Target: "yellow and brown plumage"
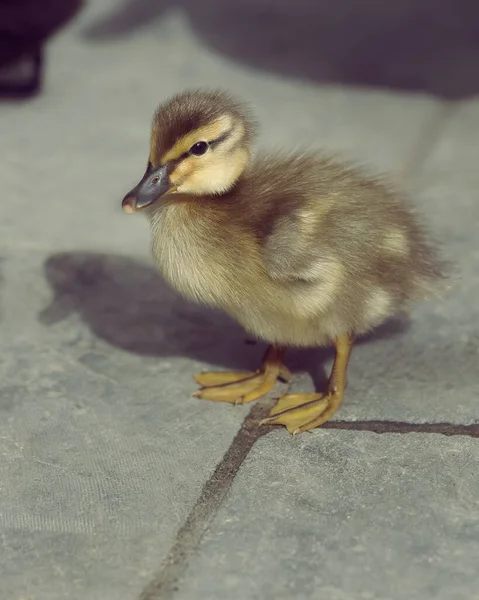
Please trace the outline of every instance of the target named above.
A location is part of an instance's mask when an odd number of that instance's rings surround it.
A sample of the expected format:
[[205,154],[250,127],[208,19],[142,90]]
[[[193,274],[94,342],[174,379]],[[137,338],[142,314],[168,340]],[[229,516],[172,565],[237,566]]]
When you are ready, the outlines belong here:
[[292,434],[315,428],[331,418],[343,400],[347,365],[354,338],[376,327],[414,302],[430,296],[440,289],[443,279],[442,264],[412,210],[399,193],[347,164],[310,153],[252,158],[252,144],[255,128],[247,107],[224,92],[194,91],[179,94],[158,108],[153,119],[148,167],[140,183],[123,199],[123,209],[130,213],[145,209],[151,223],[153,256],[164,278],[186,298],[225,310],[249,332],[270,345],[261,369],[252,374],[215,372],[198,374],[195,379],[202,386],[195,396],[216,401],[247,403],[267,393],[279,378],[288,379],[292,376],[282,362],[283,351],[289,347],[335,345],[336,358],[326,392],[282,396],[265,422],[285,425]]

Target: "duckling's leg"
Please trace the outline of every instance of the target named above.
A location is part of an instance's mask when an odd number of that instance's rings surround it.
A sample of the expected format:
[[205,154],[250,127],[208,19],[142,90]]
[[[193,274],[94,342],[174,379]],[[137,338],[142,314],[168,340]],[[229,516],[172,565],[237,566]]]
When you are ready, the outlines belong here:
[[278,378],[289,381],[292,377],[289,371],[282,362],[283,350],[272,346],[267,351],[263,360],[263,365],[261,369],[253,373],[219,372],[202,373],[195,376],[195,380],[203,387],[192,395],[196,397],[214,401],[220,401],[238,404],[243,404],[253,401],[266,394],[272,389]]
[[353,344],[353,336],[345,335],[338,338],[335,343],[335,358],[326,393],[300,394],[286,395],[280,398],[275,406],[270,412],[268,417],[262,420],[261,424],[275,425],[280,424],[284,425],[290,433],[295,434],[301,433],[317,427],[329,420],[337,411],[343,400],[346,383],[347,368]]

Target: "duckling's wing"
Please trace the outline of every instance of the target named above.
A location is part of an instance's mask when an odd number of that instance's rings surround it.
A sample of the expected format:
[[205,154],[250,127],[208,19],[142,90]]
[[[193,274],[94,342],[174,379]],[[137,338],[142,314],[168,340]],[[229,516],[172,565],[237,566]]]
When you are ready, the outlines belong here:
[[314,282],[323,278],[325,265],[330,265],[331,261],[328,257],[327,249],[324,244],[319,244],[316,229],[316,225],[310,214],[310,222],[306,222],[306,215],[300,216],[291,216],[278,218],[272,231],[264,241],[262,251],[263,263],[270,277],[277,280],[290,281],[303,281]]
[[[338,190],[343,184],[344,170],[328,160],[319,161],[316,156],[304,155],[292,156],[280,163],[272,161],[266,157],[257,162],[251,181],[253,186],[251,196],[263,212],[260,219],[258,228],[262,233],[262,258],[268,274],[274,279],[287,280],[317,281],[323,278],[324,261],[330,262],[333,238],[323,222],[326,215],[337,202],[340,195]],[[276,185],[272,190],[271,181]]]

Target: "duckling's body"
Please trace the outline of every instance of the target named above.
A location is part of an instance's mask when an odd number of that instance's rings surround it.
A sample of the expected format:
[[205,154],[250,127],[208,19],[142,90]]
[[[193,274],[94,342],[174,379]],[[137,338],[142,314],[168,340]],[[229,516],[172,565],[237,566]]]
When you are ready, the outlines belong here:
[[[235,402],[253,400],[268,391],[279,376],[289,379],[289,373],[280,360],[285,347],[336,345],[336,360],[327,393],[284,396],[266,421],[283,424],[292,432],[306,431],[331,417],[342,401],[347,363],[354,338],[376,327],[414,301],[429,297],[442,282],[441,263],[410,208],[396,191],[346,164],[311,154],[259,158],[250,162],[250,146],[253,129],[246,109],[222,93],[192,92],[177,96],[158,110],[153,125],[149,166],[139,189],[146,199],[152,234],[152,248],[155,261],[168,282],[187,298],[223,309],[239,322],[249,333],[271,344],[263,370],[255,374],[217,373],[198,375],[197,380],[203,387],[198,397]],[[128,213],[138,207],[138,189],[123,200]],[[158,177],[167,193],[153,199]]]
[[157,265],[170,284],[189,299],[220,307],[236,319],[249,332],[269,343],[290,346],[312,346],[329,344],[343,332],[365,333],[402,309],[411,301],[426,296],[434,286],[436,275],[434,257],[412,215],[396,197],[380,184],[362,179],[359,173],[332,162],[312,156],[293,157],[284,160],[263,158],[256,161],[232,190],[220,196],[203,196],[175,195],[165,202],[152,205],[149,210],[153,236],[153,252]]

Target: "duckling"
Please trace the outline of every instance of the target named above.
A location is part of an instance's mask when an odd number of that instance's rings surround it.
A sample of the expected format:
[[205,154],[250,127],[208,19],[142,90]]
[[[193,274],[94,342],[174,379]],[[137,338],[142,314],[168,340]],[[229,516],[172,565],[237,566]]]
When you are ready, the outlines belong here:
[[419,300],[429,298],[439,290],[444,279],[443,263],[417,218],[400,193],[348,163],[314,153],[251,156],[256,124],[247,105],[224,91],[193,90],[177,94],[158,107],[153,117],[148,164],[140,183],[123,198],[122,207],[127,214],[145,210],[151,226],[153,258],[165,280],[186,298],[224,310],[250,334],[269,344],[260,369],[253,373],[223,372],[200,373],[194,377],[201,388],[193,395],[213,401],[245,404],[266,395],[279,379],[290,382],[292,375],[283,362],[284,352],[291,347],[335,346],[335,360],[326,390],[308,394],[287,394],[280,398],[262,424],[283,425],[293,435],[319,427],[334,415],[344,399],[347,369],[354,340]]

